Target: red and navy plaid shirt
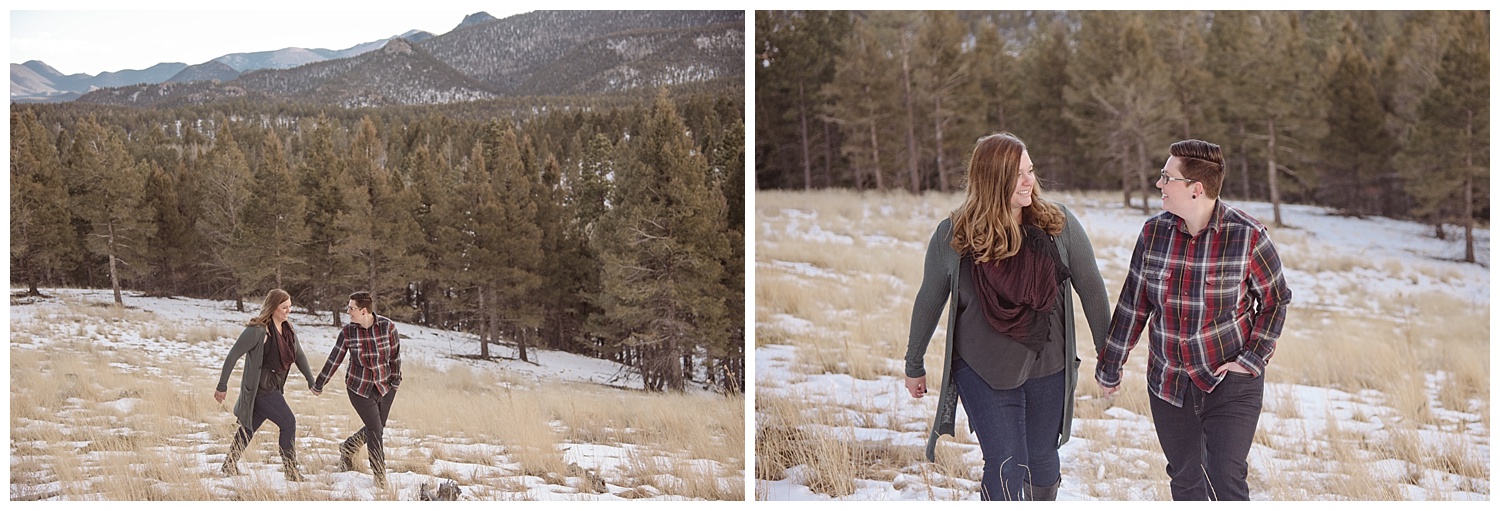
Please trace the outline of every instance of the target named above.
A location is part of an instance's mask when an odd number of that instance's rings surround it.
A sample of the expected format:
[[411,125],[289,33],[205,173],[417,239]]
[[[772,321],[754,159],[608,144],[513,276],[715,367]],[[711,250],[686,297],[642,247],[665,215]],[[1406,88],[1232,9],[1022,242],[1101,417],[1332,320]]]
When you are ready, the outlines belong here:
[[393,388],[398,387],[401,381],[401,367],[399,338],[394,322],[385,317],[377,315],[370,329],[351,322],[343,327],[330,354],[314,384],[313,389],[321,392],[325,384],[336,372],[347,354],[352,354],[349,368],[346,374],[346,384],[349,391],[366,398],[387,394]]
[[1181,407],[1190,383],[1209,392],[1223,379],[1213,371],[1226,363],[1237,362],[1256,375],[1260,375],[1273,354],[1292,295],[1283,278],[1280,259],[1265,227],[1249,215],[1220,201],[1205,228],[1196,238],[1188,234],[1186,222],[1166,211],[1148,220],[1137,242],[1095,376],[1106,388],[1119,385],[1121,368],[1149,321],[1151,328],[1147,378],[1149,391],[1160,399]]

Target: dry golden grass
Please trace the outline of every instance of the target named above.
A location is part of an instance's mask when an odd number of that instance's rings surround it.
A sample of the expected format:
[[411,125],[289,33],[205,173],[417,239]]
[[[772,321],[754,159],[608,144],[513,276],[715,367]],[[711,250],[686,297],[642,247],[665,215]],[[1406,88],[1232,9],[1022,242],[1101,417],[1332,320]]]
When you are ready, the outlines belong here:
[[[49,342],[11,348],[12,498],[139,500],[311,500],[370,498],[351,489],[331,490],[340,442],[359,427],[341,385],[331,385],[329,395],[313,397],[298,374],[287,383],[287,401],[298,417],[297,442],[307,484],[286,484],[281,477],[275,425],[269,423],[255,436],[240,462],[244,476],[227,480],[217,473],[235,426],[230,410],[238,393],[233,388],[224,404],[212,402],[210,384],[218,378],[219,367],[161,359],[158,351],[104,346],[99,340],[124,341],[137,337],[189,346],[210,341],[225,344],[237,328],[171,325],[149,312],[72,303],[52,307],[43,320],[14,322],[13,328]],[[465,495],[477,499],[538,498],[535,480],[567,486],[571,481],[560,443],[634,444],[635,450],[663,455],[662,474],[676,481],[665,495],[696,499],[743,499],[744,426],[742,397],[651,394],[580,385],[557,384],[529,387],[510,373],[475,369],[463,363],[437,369],[419,358],[404,363],[407,381],[394,405],[386,436],[387,462],[392,473],[452,478],[464,484],[495,484]],[[503,476],[438,470],[441,461],[497,466]],[[717,462],[721,473],[702,473],[700,459]],[[358,471],[369,474],[363,449],[354,459]],[[399,499],[404,493],[377,492],[375,499]],[[458,444],[482,444],[481,448],[449,448]]]
[[[1292,307],[1267,376],[1266,411],[1282,419],[1305,419],[1302,399],[1284,383],[1331,388],[1355,394],[1354,421],[1387,425],[1383,433],[1367,433],[1334,419],[1309,431],[1257,432],[1256,442],[1290,458],[1304,457],[1307,472],[1332,472],[1325,478],[1282,478],[1279,474],[1251,473],[1251,484],[1278,499],[1329,498],[1402,499],[1401,483],[1421,486],[1435,499],[1452,492],[1430,488],[1432,478],[1396,481],[1365,466],[1380,460],[1406,460],[1417,474],[1424,468],[1482,481],[1489,477],[1487,461],[1475,457],[1473,447],[1445,449],[1423,442],[1417,431],[1463,431],[1449,412],[1476,414],[1486,431],[1489,424],[1489,307],[1437,292],[1412,292],[1395,296],[1369,292],[1357,278],[1336,283],[1344,301],[1342,308],[1312,303],[1302,293]],[[901,377],[911,303],[921,279],[921,265],[932,229],[962,199],[960,194],[859,193],[847,191],[792,192],[770,191],[756,193],[756,345],[789,344],[798,348],[790,379],[830,372],[868,381]],[[921,463],[921,455],[864,446],[837,433],[842,426],[880,427],[880,411],[856,402],[837,406],[786,394],[786,387],[770,381],[757,393],[756,479],[783,480],[789,468],[799,466],[809,488],[836,498],[850,494],[855,479],[893,480],[892,471],[921,475],[929,489],[954,487],[945,477],[978,479],[978,467],[954,454],[973,444],[964,430],[959,438],[939,441],[939,459],[947,452],[950,465]],[[1415,282],[1461,283],[1467,274],[1446,263],[1389,259],[1325,250],[1303,229],[1272,229],[1286,267],[1312,275],[1342,273],[1360,268]],[[1132,351],[1120,392],[1107,399],[1093,382],[1094,357],[1089,330],[1079,315],[1080,365],[1074,436],[1093,440],[1091,449],[1108,449],[1122,441],[1083,424],[1089,419],[1110,420],[1104,411],[1117,406],[1143,417],[1150,417],[1144,374],[1147,351],[1144,340]],[[1150,453],[1112,470],[1137,482],[1146,474],[1158,499],[1170,496],[1157,440],[1148,434],[1131,447]],[[1099,232],[1084,213],[1080,217],[1098,254],[1128,254],[1135,242],[1135,232]],[[1079,213],[1081,204],[1119,203],[1116,193],[1048,194]],[[1129,260],[1100,259],[1111,303],[1115,300]],[[940,381],[944,318],[925,357],[932,388]],[[1093,496],[1109,499],[1140,498],[1122,485],[1103,485]],[[880,451],[876,464],[868,453]]]

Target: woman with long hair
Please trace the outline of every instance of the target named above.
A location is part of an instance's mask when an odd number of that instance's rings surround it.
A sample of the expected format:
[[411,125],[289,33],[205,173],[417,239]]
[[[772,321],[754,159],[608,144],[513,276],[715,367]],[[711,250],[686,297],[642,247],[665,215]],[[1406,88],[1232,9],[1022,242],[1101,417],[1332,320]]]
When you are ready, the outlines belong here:
[[1077,290],[1096,346],[1101,345],[1109,324],[1108,302],[1090,241],[1076,218],[1063,206],[1043,199],[1032,161],[1023,142],[1010,133],[997,133],[978,139],[968,167],[965,202],[938,225],[928,245],[922,282],[914,302],[906,358],[906,386],[912,397],[921,398],[928,392],[924,357],[944,307],[948,307],[947,337],[937,412],[926,447],[926,459],[933,460],[939,435],[954,435],[956,408],[961,401],[984,458],[981,496],[983,500],[1055,500],[1060,483],[1058,448],[1069,439],[1078,365],[1071,290]]
[[214,395],[218,402],[223,403],[227,392],[227,383],[240,357],[246,357],[239,395],[233,410],[239,425],[233,438],[230,450],[221,468],[226,475],[239,475],[237,461],[253,434],[268,419],[280,429],[278,442],[285,476],[290,481],[302,481],[294,445],[296,420],[283,395],[289,369],[294,362],[310,386],[314,378],[294,330],[288,319],[292,304],[288,292],[273,288],[266,296],[261,312],[249,321],[226,357]]

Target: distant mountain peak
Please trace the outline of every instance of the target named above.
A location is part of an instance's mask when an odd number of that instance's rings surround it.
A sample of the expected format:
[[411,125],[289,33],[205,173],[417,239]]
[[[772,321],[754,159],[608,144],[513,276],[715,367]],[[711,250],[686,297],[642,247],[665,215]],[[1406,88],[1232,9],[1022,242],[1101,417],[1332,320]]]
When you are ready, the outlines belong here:
[[382,49],[382,51],[387,54],[404,54],[408,55],[413,53],[413,50],[409,42],[401,38],[392,38]]
[[456,26],[454,30],[460,29],[468,26],[486,23],[497,19],[486,12],[480,11],[466,16],[458,26]]

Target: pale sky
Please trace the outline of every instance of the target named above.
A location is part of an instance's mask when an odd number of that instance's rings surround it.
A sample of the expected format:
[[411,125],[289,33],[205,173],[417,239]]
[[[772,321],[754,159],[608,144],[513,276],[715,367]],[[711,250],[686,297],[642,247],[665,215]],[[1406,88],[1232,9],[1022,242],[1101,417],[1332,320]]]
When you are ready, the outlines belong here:
[[[276,50],[289,47],[339,49],[398,35],[417,28],[438,35],[451,31],[468,15],[483,10],[498,19],[521,13],[501,1],[487,6],[483,3],[429,0],[401,5],[422,5],[441,11],[384,10],[343,2],[316,2],[317,10],[299,10],[298,6],[315,5],[312,1],[292,2],[273,0],[228,5],[249,5],[280,10],[232,11],[176,10],[205,4],[180,2],[132,2],[128,5],[153,10],[11,10],[9,29],[10,61],[13,65],[39,59],[64,74],[87,73],[93,76],[105,71],[140,70],[162,62],[179,62],[189,65],[200,64],[226,54]],[[13,2],[12,9],[52,9],[88,6],[83,2],[53,2],[47,3]],[[117,6],[99,3],[100,9],[109,9]]]

